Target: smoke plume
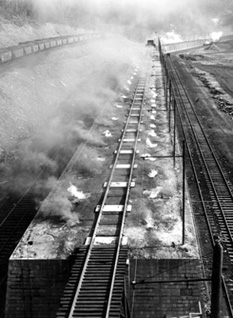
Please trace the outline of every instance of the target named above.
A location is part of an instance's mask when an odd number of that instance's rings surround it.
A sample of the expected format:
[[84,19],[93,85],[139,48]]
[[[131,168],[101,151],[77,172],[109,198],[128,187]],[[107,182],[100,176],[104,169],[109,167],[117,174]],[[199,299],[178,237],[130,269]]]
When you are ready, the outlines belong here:
[[117,41],[110,39],[105,39],[85,45],[55,51],[36,64],[30,65],[25,62],[25,66],[9,73],[0,79],[1,86],[5,94],[0,96],[0,106],[2,113],[7,112],[8,116],[4,118],[6,124],[2,128],[4,138],[2,138],[2,159],[0,164],[1,178],[0,186],[1,200],[8,196],[19,197],[26,192],[31,195],[40,206],[43,199],[51,190],[55,189],[45,202],[41,210],[44,216],[55,215],[63,220],[73,219],[78,220],[78,216],[74,216],[72,210],[72,202],[66,188],[62,188],[59,177],[74,153],[78,150],[78,154],[73,162],[76,178],[90,178],[102,172],[104,162],[96,159],[101,156],[101,149],[106,146],[107,140],[103,133],[107,128],[111,131],[111,126],[117,124],[112,121],[117,109],[115,105],[128,80],[128,73],[139,62],[141,49],[137,44],[126,40],[118,36]]
[[100,29],[109,32],[120,32],[129,37],[140,40],[144,40],[146,36],[150,36],[155,32],[159,33],[168,32],[174,30],[179,33],[208,33],[215,31],[216,26],[212,19],[219,19],[221,25],[230,26],[230,20],[229,16],[233,16],[232,0],[203,0],[173,0],[175,1],[166,0],[162,1],[158,0],[147,0],[143,1],[137,0],[82,0],[78,1],[72,0],[66,0],[60,1],[58,0],[48,1],[37,0],[34,4],[34,9],[41,18],[46,17],[45,19],[59,17],[78,27],[83,27],[95,30]]
[[41,22],[50,22],[69,25],[80,30],[87,30],[120,33],[128,37],[143,41],[146,37],[154,35],[156,31],[159,34],[174,31],[181,34],[190,34],[210,33],[218,30],[216,25],[213,19],[218,20],[220,26],[226,30],[232,30],[232,22],[233,9],[231,0],[172,0],[174,1],[166,0],[145,0],[143,1],[137,0],[51,0],[3,0],[2,2],[16,13],[30,16]]

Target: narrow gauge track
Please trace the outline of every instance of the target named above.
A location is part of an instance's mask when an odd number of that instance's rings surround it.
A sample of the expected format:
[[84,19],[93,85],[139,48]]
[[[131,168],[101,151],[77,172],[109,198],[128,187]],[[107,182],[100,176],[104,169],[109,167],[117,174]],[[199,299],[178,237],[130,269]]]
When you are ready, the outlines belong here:
[[[214,236],[219,236],[228,254],[224,256],[225,261],[233,265],[233,195],[231,182],[218,161],[217,154],[209,141],[199,117],[183,83],[179,75],[175,62],[168,58],[168,67],[173,84],[173,93],[176,97],[177,105],[175,112],[176,113],[175,122],[179,120],[178,131],[180,126],[181,133],[186,142],[187,151],[189,155],[196,180],[211,238],[212,246],[214,243]],[[227,276],[223,277],[223,287],[225,292],[229,310],[232,318],[233,316],[233,283],[232,279],[233,275],[231,271],[230,277]]]
[[66,317],[120,317],[122,310],[127,311],[127,305],[122,307],[123,300],[127,257],[127,248],[124,244],[123,235],[123,229],[126,216],[132,207],[128,204],[130,189],[136,184],[133,175],[134,169],[136,168],[135,159],[137,152],[137,147],[143,115],[143,108],[147,78],[146,75],[138,79],[136,84],[129,110],[118,148],[115,152],[109,179],[104,185],[105,189],[101,205],[96,206],[97,219],[92,234],[88,239],[85,245],[79,250],[61,301],[61,305],[56,317]]

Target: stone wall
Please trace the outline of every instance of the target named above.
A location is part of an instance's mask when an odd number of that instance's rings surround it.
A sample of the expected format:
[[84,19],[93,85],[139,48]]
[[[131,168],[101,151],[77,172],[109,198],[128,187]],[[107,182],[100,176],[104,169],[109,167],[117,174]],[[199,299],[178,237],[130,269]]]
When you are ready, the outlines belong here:
[[[133,318],[166,317],[175,317],[183,315],[187,315],[191,312],[199,312],[198,301],[202,300],[202,292],[205,286],[203,282],[187,282],[165,283],[150,283],[151,281],[166,280],[180,280],[201,278],[202,273],[199,260],[191,259],[169,259],[163,260],[153,259],[149,260],[143,259],[131,259],[130,263],[131,307],[131,313]],[[139,282],[143,280],[146,280],[133,286],[132,281]]]
[[54,318],[59,307],[59,302],[70,271],[70,262],[65,260],[20,260],[14,259],[9,261],[8,274],[7,294],[6,301],[6,318],[10,318],[14,317],[21,318]]

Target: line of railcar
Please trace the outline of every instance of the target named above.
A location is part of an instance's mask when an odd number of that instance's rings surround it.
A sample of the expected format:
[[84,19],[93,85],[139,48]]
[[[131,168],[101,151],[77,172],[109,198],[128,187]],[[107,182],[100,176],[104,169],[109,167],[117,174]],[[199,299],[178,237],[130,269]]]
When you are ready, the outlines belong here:
[[100,33],[91,33],[89,34],[81,34],[64,36],[33,40],[34,41],[22,42],[18,44],[20,45],[0,49],[0,64],[6,63],[15,59],[49,49],[61,46],[80,42],[84,42],[88,40],[98,39],[104,37],[104,35]]

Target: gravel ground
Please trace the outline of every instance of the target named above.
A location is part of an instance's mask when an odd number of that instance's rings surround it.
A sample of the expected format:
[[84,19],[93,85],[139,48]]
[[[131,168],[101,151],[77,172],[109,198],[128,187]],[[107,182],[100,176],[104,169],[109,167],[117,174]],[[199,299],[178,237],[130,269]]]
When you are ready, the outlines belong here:
[[[233,168],[232,159],[233,155],[232,138],[233,134],[232,130],[233,108],[233,79],[232,64],[231,66],[233,55],[233,41],[224,43],[217,43],[208,49],[202,48],[185,55],[181,62],[190,75],[187,79],[187,86],[194,101],[197,101],[197,111],[201,114],[204,127],[210,136],[212,143],[219,155],[219,157],[231,179],[233,178]],[[189,59],[191,56],[192,60]]]
[[[161,68],[157,55],[157,62],[154,63],[154,76],[149,84],[150,91],[145,109],[143,137],[141,145],[139,145],[140,155],[138,162],[137,179],[136,188],[132,190],[131,197],[133,208],[133,213],[128,216],[125,230],[125,234],[128,238],[131,257],[154,258],[197,258],[199,255],[193,222],[191,209],[189,204],[188,193],[186,195],[186,205],[185,244],[182,244],[182,201],[181,160],[177,158],[175,168],[173,163],[172,152],[173,151],[172,142],[168,127],[168,117],[165,108],[165,101],[163,87]],[[170,156],[168,159],[163,156]]]

